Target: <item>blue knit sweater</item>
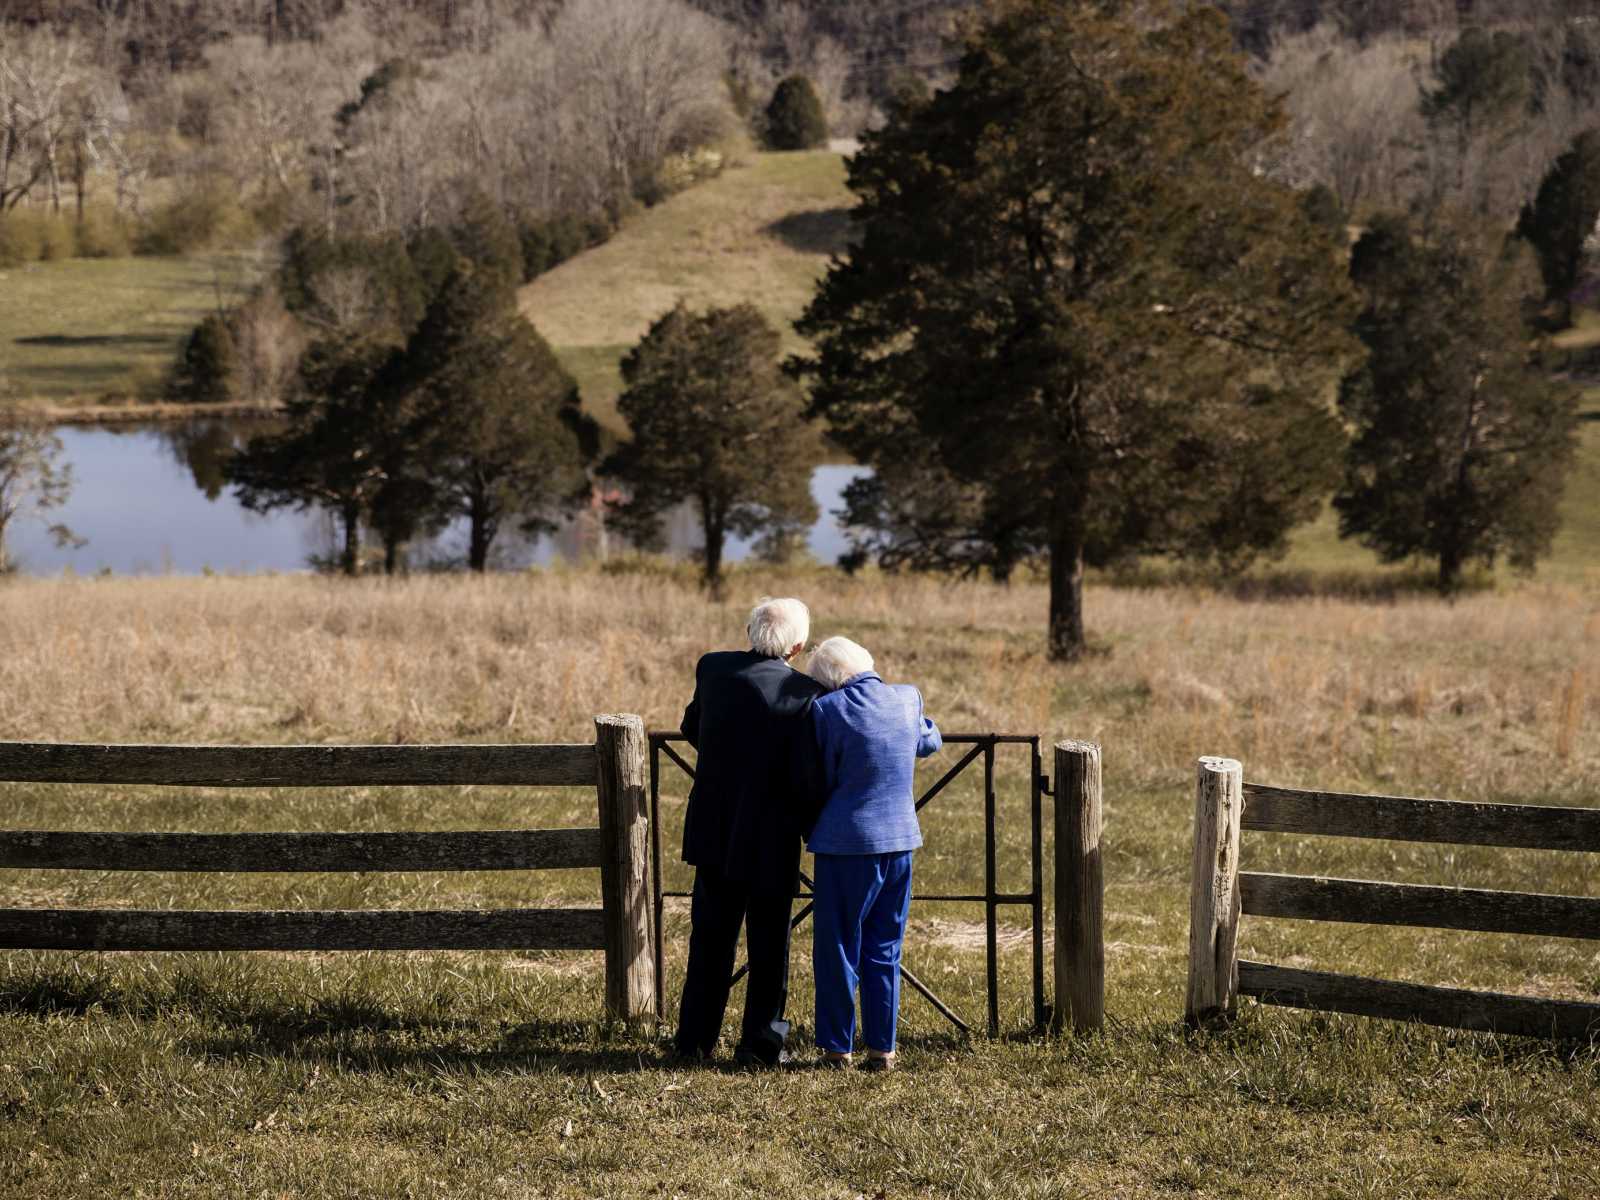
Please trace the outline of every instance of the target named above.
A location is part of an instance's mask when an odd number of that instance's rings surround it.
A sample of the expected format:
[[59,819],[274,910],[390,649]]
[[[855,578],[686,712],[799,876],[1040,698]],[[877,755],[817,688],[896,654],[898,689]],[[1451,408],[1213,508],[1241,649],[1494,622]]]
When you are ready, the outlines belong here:
[[826,798],[807,845],[814,854],[860,855],[912,850],[923,844],[914,806],[913,773],[915,759],[936,753],[943,743],[936,725],[923,715],[923,700],[917,689],[909,685],[887,685],[875,672],[863,672],[813,702],[810,716]]

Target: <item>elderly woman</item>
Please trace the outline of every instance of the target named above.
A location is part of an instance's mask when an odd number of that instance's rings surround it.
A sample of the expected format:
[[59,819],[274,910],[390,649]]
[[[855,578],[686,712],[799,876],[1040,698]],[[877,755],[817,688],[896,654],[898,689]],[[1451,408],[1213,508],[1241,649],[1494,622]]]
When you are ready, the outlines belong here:
[[855,1036],[855,993],[859,983],[867,1070],[887,1070],[893,1065],[900,982],[899,963],[911,892],[912,852],[923,843],[913,802],[914,759],[935,753],[943,743],[937,727],[923,715],[922,696],[912,685],[887,685],[874,670],[872,655],[852,640],[835,636],[819,644],[808,662],[808,673],[828,690],[813,702],[811,718],[821,810],[806,841],[815,858],[815,928],[813,958],[816,992],[816,1036],[827,1066],[850,1066]]

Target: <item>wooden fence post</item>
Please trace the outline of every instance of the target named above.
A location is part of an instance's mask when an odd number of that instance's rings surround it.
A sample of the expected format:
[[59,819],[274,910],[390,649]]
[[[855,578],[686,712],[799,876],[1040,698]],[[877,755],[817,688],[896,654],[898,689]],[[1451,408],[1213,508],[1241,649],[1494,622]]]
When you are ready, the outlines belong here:
[[1191,920],[1186,1019],[1192,1025],[1219,1017],[1231,1016],[1234,1011],[1238,976],[1236,941],[1240,913],[1239,866],[1240,826],[1243,804],[1241,763],[1229,758],[1203,757],[1198,760],[1191,886]]
[[1070,1014],[1072,1029],[1080,1033],[1099,1031],[1104,1021],[1103,869],[1101,851],[1102,809],[1101,749],[1097,743],[1064,740],[1055,745],[1056,904],[1054,1029],[1061,1032]]
[[605,949],[606,1009],[609,1017],[631,1023],[658,1016],[655,1000],[653,933],[648,875],[647,739],[641,717],[626,714],[595,717],[598,765],[598,804],[602,846],[601,885]]

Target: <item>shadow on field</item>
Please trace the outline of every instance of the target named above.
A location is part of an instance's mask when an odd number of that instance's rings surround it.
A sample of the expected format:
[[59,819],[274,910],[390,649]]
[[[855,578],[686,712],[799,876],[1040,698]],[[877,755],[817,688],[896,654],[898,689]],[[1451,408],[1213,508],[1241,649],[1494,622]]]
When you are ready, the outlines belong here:
[[297,998],[262,994],[249,976],[216,981],[183,975],[148,987],[82,974],[53,973],[0,981],[0,1015],[49,1018],[63,1016],[128,1018],[162,1026],[176,1048],[195,1057],[217,1059],[277,1059],[338,1067],[346,1071],[388,1071],[418,1067],[523,1072],[533,1069],[573,1073],[638,1071],[660,1067],[655,1048],[629,1036],[613,1040],[603,1021],[535,1020],[512,1023],[488,1017],[461,1017],[402,1009],[393,1002],[354,993]]
[[570,1074],[621,1073],[655,1069],[660,1066],[655,1049],[634,1043],[607,1044],[604,1027],[564,1021],[535,1020],[490,1031],[486,1022],[466,1020],[391,1020],[381,1025],[362,1021],[332,1025],[321,1021],[299,1022],[278,1012],[236,1028],[177,1039],[182,1050],[198,1057],[232,1060],[278,1059],[355,1071],[381,1072],[421,1067],[449,1070],[469,1069],[475,1073],[524,1073],[530,1070]]
[[15,338],[13,343],[19,345],[65,348],[97,346],[139,346],[166,347],[172,344],[171,336],[145,334],[123,334],[119,335],[39,335]]
[[[1304,599],[1334,599],[1370,603],[1390,603],[1409,598],[1438,598],[1437,573],[1422,569],[1321,570],[1289,568],[1266,568],[1235,576],[1218,575],[1215,571],[1170,566],[1162,563],[1148,563],[1128,568],[1109,570],[1103,577],[1115,587],[1164,589],[1173,586],[1197,588],[1239,601],[1270,601]],[[1463,575],[1457,595],[1463,596],[1494,591],[1494,576],[1478,569]]]
[[761,232],[776,238],[795,250],[815,254],[842,254],[848,247],[852,230],[848,207],[838,207],[793,213],[765,226]]

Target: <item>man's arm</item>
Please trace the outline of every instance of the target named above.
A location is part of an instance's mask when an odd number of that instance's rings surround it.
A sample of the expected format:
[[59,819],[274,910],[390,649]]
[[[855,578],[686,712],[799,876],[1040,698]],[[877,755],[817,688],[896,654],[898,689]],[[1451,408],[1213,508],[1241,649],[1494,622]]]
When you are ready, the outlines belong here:
[[700,717],[698,692],[699,674],[699,664],[696,666],[696,685],[694,694],[684,712],[680,725],[680,732],[695,750],[699,751]]
[[818,819],[827,799],[827,787],[819,737],[820,731],[813,701],[808,700],[802,712],[792,720],[789,752],[791,787],[791,811],[798,833],[808,838]]

